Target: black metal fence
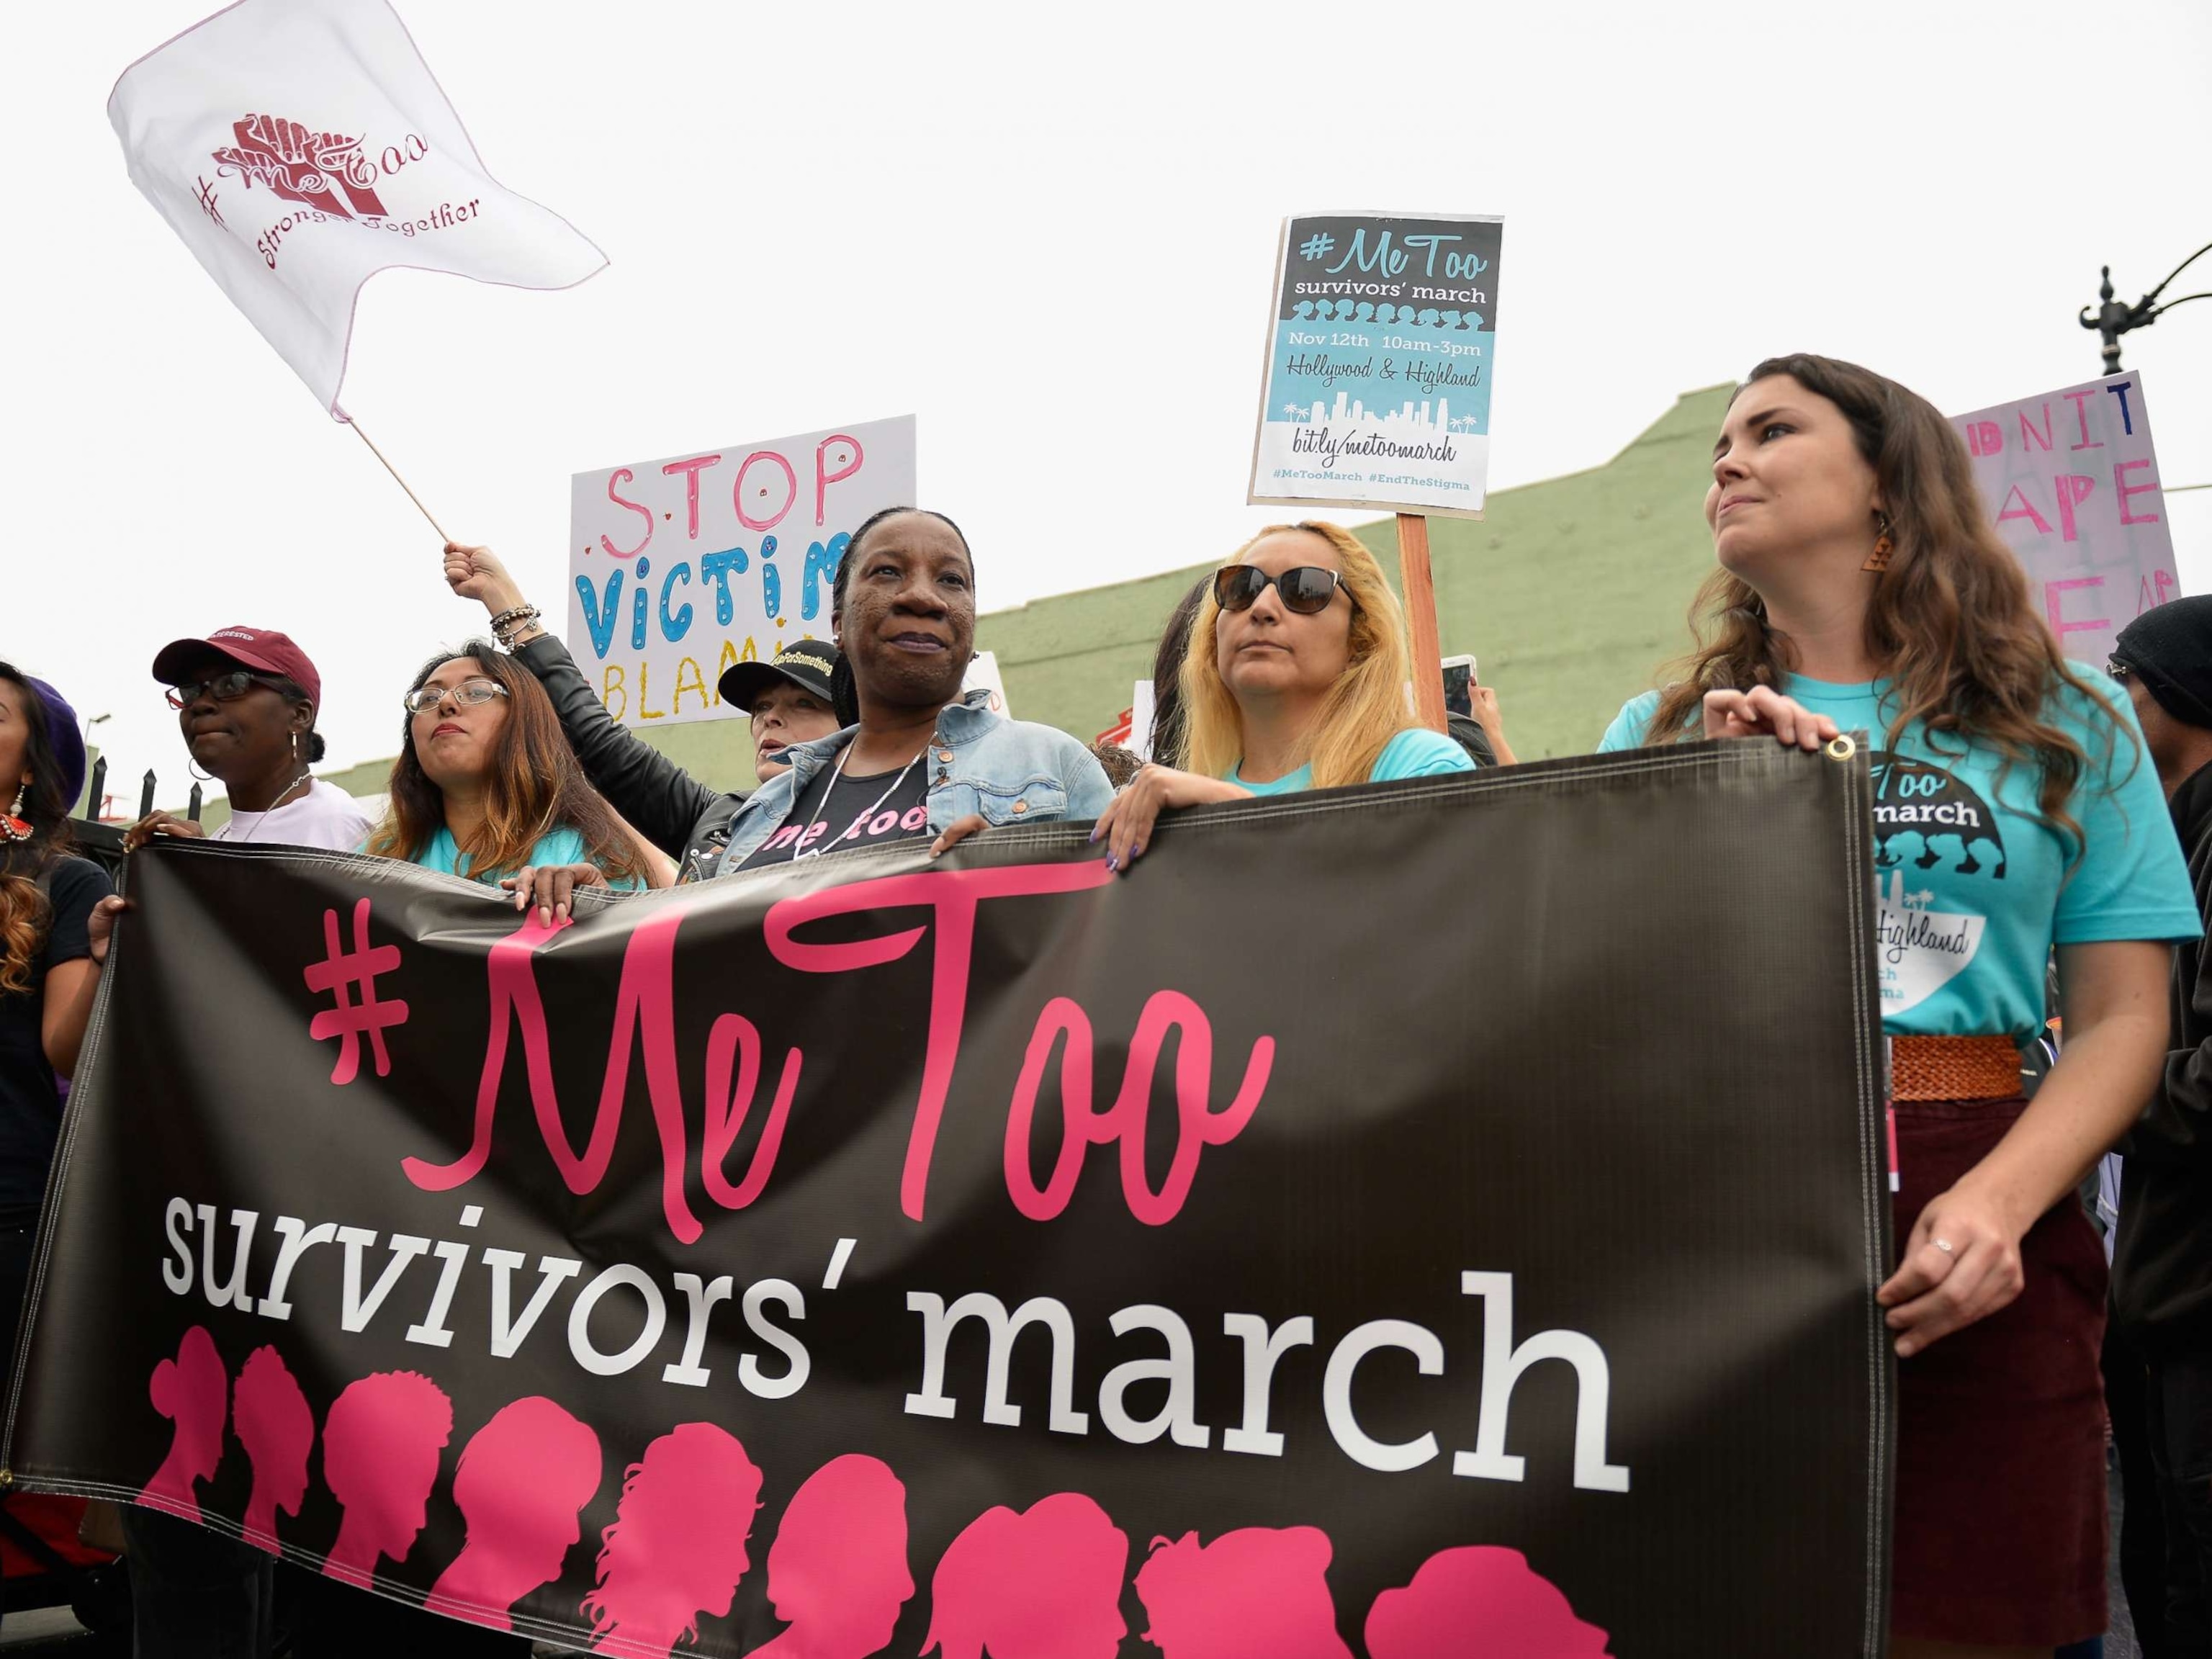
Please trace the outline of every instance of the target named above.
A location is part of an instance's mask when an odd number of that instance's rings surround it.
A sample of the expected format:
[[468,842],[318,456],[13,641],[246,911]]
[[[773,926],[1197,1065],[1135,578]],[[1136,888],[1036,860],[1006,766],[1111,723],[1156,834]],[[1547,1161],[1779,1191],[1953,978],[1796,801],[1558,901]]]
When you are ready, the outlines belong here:
[[[71,820],[70,829],[80,853],[105,866],[112,878],[118,872],[123,857],[123,827],[86,817]],[[85,799],[88,809],[104,800],[108,764],[106,757],[95,760]],[[138,806],[133,823],[152,813],[158,785],[157,775],[150,769],[143,775]],[[191,789],[185,817],[196,823],[201,817],[203,799],[201,786],[196,781]]]

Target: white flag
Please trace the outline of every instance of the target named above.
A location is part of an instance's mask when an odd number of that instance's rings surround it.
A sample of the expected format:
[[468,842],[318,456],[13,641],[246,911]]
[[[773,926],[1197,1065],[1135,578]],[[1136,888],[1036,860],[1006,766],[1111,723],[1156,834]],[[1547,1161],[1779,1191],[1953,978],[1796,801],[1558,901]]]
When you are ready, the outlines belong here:
[[396,266],[438,270],[534,289],[572,287],[605,267],[605,255],[558,215],[496,184],[402,22],[384,0],[240,0],[135,63],[120,76],[107,105],[133,179],[217,283],[336,418],[346,418],[337,405],[358,289],[374,271]]

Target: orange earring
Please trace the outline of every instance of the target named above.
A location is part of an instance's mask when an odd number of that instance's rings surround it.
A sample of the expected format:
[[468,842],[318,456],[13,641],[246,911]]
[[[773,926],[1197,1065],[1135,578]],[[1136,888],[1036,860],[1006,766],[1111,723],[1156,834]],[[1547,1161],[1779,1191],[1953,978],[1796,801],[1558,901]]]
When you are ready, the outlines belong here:
[[1862,567],[1863,572],[1876,574],[1886,572],[1889,568],[1893,550],[1890,520],[1886,514],[1878,514],[1880,528],[1877,538],[1869,556]]

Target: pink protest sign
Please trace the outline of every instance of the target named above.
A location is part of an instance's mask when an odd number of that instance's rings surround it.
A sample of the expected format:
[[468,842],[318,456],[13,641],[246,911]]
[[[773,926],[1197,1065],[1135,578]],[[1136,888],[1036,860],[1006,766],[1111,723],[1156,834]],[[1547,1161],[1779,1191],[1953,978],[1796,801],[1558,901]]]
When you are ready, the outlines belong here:
[[2138,615],[2180,594],[2141,374],[2130,372],[1954,417],[1973,459],[1978,483],[2000,532],[2023,563],[2054,634],[2068,657],[2101,665],[2118,633]]

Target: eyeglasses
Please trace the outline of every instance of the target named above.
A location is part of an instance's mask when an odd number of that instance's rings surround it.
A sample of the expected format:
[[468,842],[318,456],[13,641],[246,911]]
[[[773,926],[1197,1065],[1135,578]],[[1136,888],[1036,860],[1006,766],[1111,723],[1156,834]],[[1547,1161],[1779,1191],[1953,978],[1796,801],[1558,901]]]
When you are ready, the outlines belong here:
[[470,678],[453,687],[421,686],[404,695],[403,704],[411,715],[418,715],[438,706],[449,696],[458,707],[478,705],[508,694],[505,686],[487,678]]
[[181,711],[207,695],[220,702],[237,701],[257,685],[273,690],[284,690],[283,682],[239,669],[198,683],[173,687],[165,694],[168,705]]
[[1274,586],[1285,607],[1296,614],[1314,615],[1326,609],[1343,580],[1340,573],[1322,567],[1295,567],[1273,577],[1254,565],[1238,564],[1218,571],[1212,588],[1217,603],[1224,611],[1239,612],[1248,610],[1268,586]]

